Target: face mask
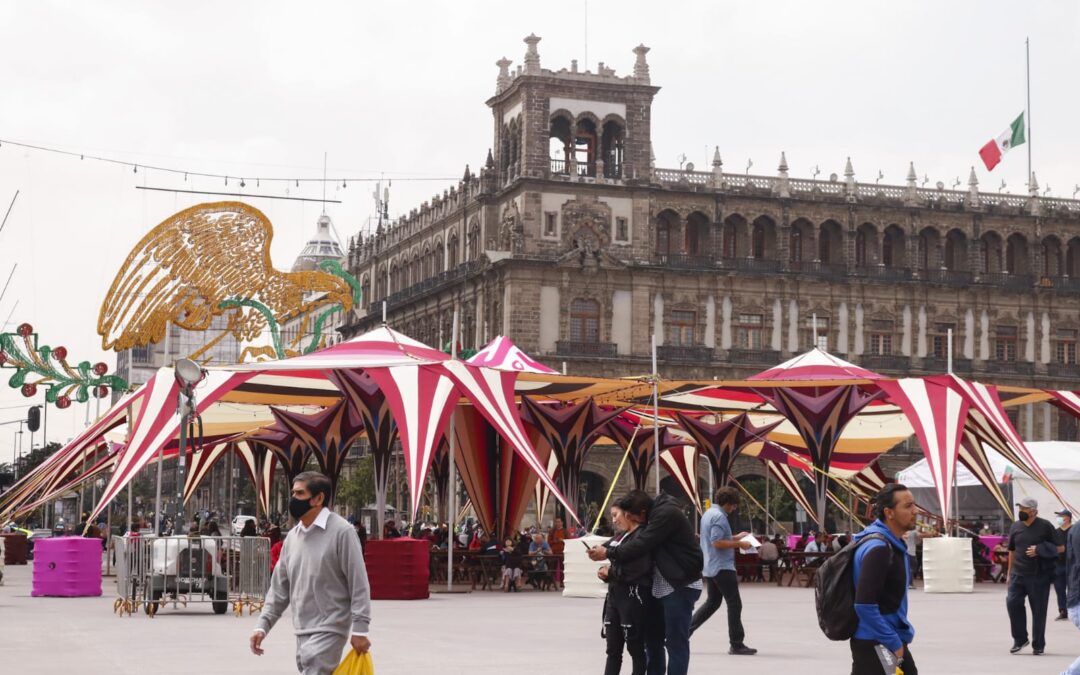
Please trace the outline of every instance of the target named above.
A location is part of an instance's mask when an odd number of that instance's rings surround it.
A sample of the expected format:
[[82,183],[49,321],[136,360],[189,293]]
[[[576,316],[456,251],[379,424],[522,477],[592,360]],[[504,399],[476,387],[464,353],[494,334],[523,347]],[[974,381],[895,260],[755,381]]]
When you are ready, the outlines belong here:
[[1032,514],[1029,512],[1020,512],[1020,518],[1022,522],[1026,522],[1032,518]]
[[289,512],[293,517],[293,518],[298,520],[311,509],[311,499],[302,500],[296,497],[290,497],[289,506]]
[[1062,527],[1064,524],[1064,518],[1059,516],[1055,519],[1055,523],[1058,528]]

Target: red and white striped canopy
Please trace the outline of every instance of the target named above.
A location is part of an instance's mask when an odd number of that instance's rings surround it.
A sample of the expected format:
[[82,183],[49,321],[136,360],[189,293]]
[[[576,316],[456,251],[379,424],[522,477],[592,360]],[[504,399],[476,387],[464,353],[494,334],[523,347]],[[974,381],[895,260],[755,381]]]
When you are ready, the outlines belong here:
[[967,417],[969,404],[966,398],[944,378],[906,378],[894,381],[879,381],[878,385],[906,414],[921,444],[935,483],[943,517],[948,521],[952,513],[950,506],[953,482],[962,434]]
[[799,355],[787,361],[748,378],[754,381],[806,381],[829,380],[835,381],[854,380],[880,380],[883,376],[845,361],[819,348],[815,347],[809,351]]
[[515,345],[509,338],[500,335],[466,361],[470,365],[487,367],[502,371],[509,371],[539,374],[557,374],[557,372],[533,359]]

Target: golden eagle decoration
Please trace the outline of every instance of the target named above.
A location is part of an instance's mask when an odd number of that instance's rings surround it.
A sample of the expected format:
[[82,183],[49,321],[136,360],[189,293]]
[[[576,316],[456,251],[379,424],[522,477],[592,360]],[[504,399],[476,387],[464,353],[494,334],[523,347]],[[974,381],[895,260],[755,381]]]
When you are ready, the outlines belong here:
[[[245,347],[240,360],[248,356],[282,358],[309,352],[322,346],[322,324],[335,310],[349,311],[360,299],[360,284],[335,261],[324,261],[320,266],[324,271],[281,272],[273,268],[269,252],[274,229],[264,214],[256,208],[239,202],[221,202],[196,205],[173,215],[147,233],[128,256],[116,276],[99,312],[98,329],[104,349],[122,350],[162,342],[169,323],[190,331],[208,331],[216,317],[225,317],[225,328],[189,357],[195,360],[229,334],[240,343],[251,343],[269,329],[273,347]],[[304,321],[296,341],[287,347],[281,343],[280,326],[297,318]],[[299,345],[310,317],[315,315],[312,340],[304,348]]]

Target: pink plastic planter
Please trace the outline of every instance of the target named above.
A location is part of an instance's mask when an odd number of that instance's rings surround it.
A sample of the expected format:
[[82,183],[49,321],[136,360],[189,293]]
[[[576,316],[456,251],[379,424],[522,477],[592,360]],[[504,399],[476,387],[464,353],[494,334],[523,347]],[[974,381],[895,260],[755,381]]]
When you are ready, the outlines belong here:
[[102,578],[101,574],[102,546],[100,538],[62,537],[41,539],[35,542],[32,588],[31,595],[69,597],[102,595]]

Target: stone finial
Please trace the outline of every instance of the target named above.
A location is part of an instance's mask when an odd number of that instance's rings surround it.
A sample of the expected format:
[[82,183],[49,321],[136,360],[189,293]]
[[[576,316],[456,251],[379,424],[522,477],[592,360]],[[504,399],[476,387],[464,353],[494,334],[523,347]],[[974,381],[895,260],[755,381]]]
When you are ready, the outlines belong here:
[[848,157],[846,161],[844,173],[847,196],[849,201],[854,201],[857,196],[857,185],[854,177],[855,173],[853,167],[850,157]]
[[632,50],[636,57],[633,73],[634,78],[638,79],[646,83],[650,81],[649,67],[646,59],[646,55],[651,49],[642,44],[640,44]]
[[509,68],[512,62],[504,57],[496,62],[496,64],[499,68],[499,73],[497,79],[497,84],[496,93],[500,93],[506,89],[509,86],[511,79]]
[[1035,173],[1032,171],[1029,183],[1029,211],[1030,215],[1036,216],[1040,214],[1041,211],[1038,190],[1039,192],[1039,187]]
[[722,166],[722,162],[718,146],[714,147],[714,153],[712,163],[711,186],[715,189],[720,189],[723,187]]
[[977,207],[980,205],[980,197],[978,187],[979,183],[973,166],[971,166],[968,183],[969,188],[968,193],[968,203],[970,206]]
[[537,45],[542,39],[534,34],[531,34],[523,39],[527,46],[527,51],[524,58],[525,74],[530,75],[535,75],[540,74],[540,57],[537,49]]
[[470,169],[468,164],[466,164],[463,175],[462,182],[467,184],[471,178],[471,174]]
[[913,162],[909,162],[909,169],[906,176],[906,186],[904,202],[908,205],[914,205],[918,202],[917,189],[917,174],[914,168]]
[[485,162],[485,168],[491,169],[495,168],[492,151],[489,147],[487,154]]
[[786,157],[786,152],[782,151],[780,161],[778,167],[778,178],[775,187],[776,194],[782,198],[786,198],[790,197],[789,169]]

